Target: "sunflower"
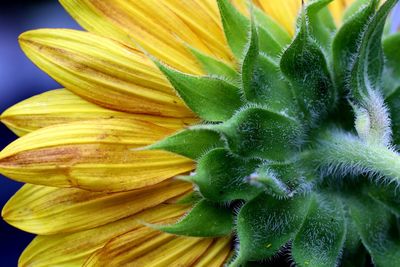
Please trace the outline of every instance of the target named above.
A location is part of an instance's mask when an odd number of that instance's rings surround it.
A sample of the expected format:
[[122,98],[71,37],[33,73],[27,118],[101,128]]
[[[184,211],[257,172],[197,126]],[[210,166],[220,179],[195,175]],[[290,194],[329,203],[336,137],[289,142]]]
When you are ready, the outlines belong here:
[[339,263],[362,267],[368,253],[377,266],[400,266],[399,199],[396,190],[400,176],[400,157],[394,148],[400,141],[400,118],[398,114],[400,87],[399,53],[400,34],[389,35],[384,29],[386,19],[397,0],[388,0],[381,4],[376,0],[314,0],[303,3],[299,0],[111,0],[61,0],[61,4],[86,31],[63,29],[39,29],[23,33],[19,40],[23,51],[40,68],[65,87],[40,94],[15,105],[1,114],[1,121],[20,137],[0,152],[0,172],[14,180],[26,183],[5,205],[1,215],[7,222],[18,228],[38,235],[20,256],[19,266],[224,266],[251,266],[264,262],[284,250],[298,266],[335,266]]

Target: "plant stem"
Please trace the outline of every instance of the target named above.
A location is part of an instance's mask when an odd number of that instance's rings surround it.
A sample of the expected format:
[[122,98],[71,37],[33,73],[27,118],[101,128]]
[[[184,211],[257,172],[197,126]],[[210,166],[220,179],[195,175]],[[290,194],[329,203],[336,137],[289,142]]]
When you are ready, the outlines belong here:
[[311,157],[314,163],[315,163],[321,168],[329,173],[334,172],[332,173],[338,172],[344,174],[370,174],[400,182],[400,155],[395,151],[381,144],[373,144],[365,142],[355,135],[345,133],[337,131],[325,134],[319,141],[319,144],[315,150],[306,157]]

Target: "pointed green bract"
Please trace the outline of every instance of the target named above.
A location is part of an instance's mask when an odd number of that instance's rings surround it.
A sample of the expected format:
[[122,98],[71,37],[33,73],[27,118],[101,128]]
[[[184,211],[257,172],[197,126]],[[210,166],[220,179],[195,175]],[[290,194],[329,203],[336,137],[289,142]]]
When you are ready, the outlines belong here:
[[396,145],[400,145],[400,87],[397,88],[399,89],[397,89],[390,94],[386,99],[386,103],[390,109],[390,115],[392,127],[391,128],[393,132],[393,141]]
[[392,123],[393,136],[393,140],[396,145],[400,144],[400,77],[400,67],[398,62],[400,62],[400,52],[399,48],[400,44],[400,33],[397,33],[391,36],[390,36],[383,41],[383,46],[384,54],[386,59],[386,63],[383,73],[383,88],[386,95],[386,102],[390,109],[390,116]]
[[346,234],[344,213],[341,201],[336,198],[328,198],[317,195],[315,195],[312,200],[306,217],[292,244],[292,256],[298,266],[329,267],[336,266],[339,261],[339,256],[345,240],[345,232]]
[[197,50],[197,49],[192,48],[190,49],[192,53],[201,64],[204,70],[206,71],[208,75],[214,75],[228,78],[233,80],[234,81],[238,80],[240,77],[239,73],[231,67],[229,66],[225,63],[212,57],[206,55]]
[[286,158],[290,158],[297,149],[298,142],[301,137],[301,125],[294,119],[283,114],[278,113],[261,108],[250,107],[239,112],[228,121],[217,127],[226,137],[231,151],[243,157],[258,157],[266,159],[279,160],[283,160]]
[[238,109],[242,106],[242,103],[239,88],[221,79],[209,77],[200,77],[188,75],[172,69],[160,63],[156,63],[160,69],[164,73],[179,95],[191,109],[203,119],[209,121],[223,121],[229,119],[234,113]]
[[320,45],[324,48],[326,52],[330,51],[333,34],[336,29],[334,21],[327,7],[328,4],[334,0],[313,0],[308,3],[305,8],[305,11],[308,18],[309,27],[310,33]]
[[350,91],[354,99],[355,99],[359,102],[363,102],[371,95],[373,91],[380,92],[381,88],[381,79],[384,61],[381,40],[386,19],[392,9],[398,0],[387,0],[372,18],[366,21],[362,35],[358,37],[360,42],[359,47],[354,56],[354,61],[350,70]]
[[196,204],[191,211],[178,222],[172,225],[158,226],[160,225],[153,225],[152,227],[164,232],[179,235],[201,237],[211,237],[226,236],[232,233],[233,225],[233,220],[234,220],[232,212],[228,209],[211,202],[203,199]]
[[175,203],[176,204],[184,205],[189,204],[195,204],[201,200],[203,199],[200,194],[196,191],[194,191],[178,199]]
[[294,237],[301,225],[308,208],[309,204],[308,198],[298,197],[293,199],[283,200],[279,200],[267,195],[263,194],[258,197],[250,201],[243,206],[238,214],[237,223],[237,229],[240,245],[236,262],[253,261],[266,259],[277,253],[279,249]]
[[344,12],[342,20],[346,22],[349,19],[361,9],[365,6],[368,5],[371,0],[355,0],[350,6],[346,8],[345,12]]
[[344,267],[366,267],[367,252],[361,242],[360,236],[358,232],[357,228],[354,222],[347,211],[345,215],[346,221],[346,239],[344,244],[343,251],[341,256],[340,263]]
[[[386,61],[386,64],[383,73],[383,89],[386,96],[389,97],[394,94],[399,90],[400,86],[400,49],[399,51],[400,43],[400,33],[396,33],[383,40],[383,49]],[[397,108],[393,110],[398,110]]]
[[225,35],[227,39],[229,45],[233,53],[237,59],[241,59],[244,51],[247,40],[247,36],[250,28],[249,29],[250,24],[249,20],[244,16],[227,0],[217,0],[218,5],[223,26]]
[[250,181],[263,188],[266,193],[278,198],[289,198],[294,196],[297,194],[306,192],[311,186],[311,182],[313,175],[306,170],[301,162],[297,162],[267,162],[262,164],[250,177]]
[[286,50],[282,56],[280,64],[281,69],[284,74],[291,83],[296,97],[306,117],[313,121],[333,107],[335,101],[336,93],[333,85],[324,54],[318,44],[312,39],[310,35],[307,17],[304,11],[300,21],[300,27],[292,43]]
[[254,103],[261,104],[271,110],[279,112],[287,112],[287,114],[293,115],[297,114],[297,106],[294,101],[293,96],[288,83],[284,79],[279,71],[279,67],[273,61],[262,54],[260,54],[259,43],[259,39],[255,25],[252,25],[251,35],[246,53],[243,60],[242,69],[242,86],[244,94],[247,100]]
[[368,189],[368,195],[373,199],[379,203],[389,211],[395,215],[396,216],[400,216],[400,193],[396,185],[391,184],[391,185],[376,187],[378,186],[370,186]]
[[371,199],[367,197],[358,196],[357,198],[354,198],[349,201],[350,213],[355,223],[364,245],[372,257],[373,262],[379,267],[382,266],[400,266],[400,242],[398,229],[396,227],[395,217],[389,213],[386,209]]
[[[273,40],[277,42],[282,48],[289,44],[291,40],[291,38],[287,31],[279,24],[266,14],[257,7],[253,5],[253,15],[255,20],[259,27],[260,27],[265,31],[267,32],[269,36],[273,38]],[[264,51],[268,53],[270,51]]]
[[170,136],[148,147],[148,149],[157,149],[164,150],[185,156],[192,159],[198,159],[207,152],[214,148],[219,147],[224,147],[225,144],[218,132],[206,129],[202,129],[190,128],[192,129],[187,129]]
[[208,153],[199,161],[196,173],[192,178],[192,181],[198,186],[201,193],[205,198],[215,201],[230,201],[239,199],[250,200],[261,192],[261,189],[253,186],[249,184],[248,179],[254,169],[260,164],[260,160],[253,160],[245,161],[239,157],[231,154],[227,149],[217,148]]
[[348,90],[350,85],[346,84],[351,66],[359,45],[359,36],[363,33],[365,26],[369,19],[374,13],[378,0],[368,1],[368,5],[364,6],[356,13],[344,23],[335,36],[332,47],[333,65],[335,82],[338,89],[342,94],[347,86]]

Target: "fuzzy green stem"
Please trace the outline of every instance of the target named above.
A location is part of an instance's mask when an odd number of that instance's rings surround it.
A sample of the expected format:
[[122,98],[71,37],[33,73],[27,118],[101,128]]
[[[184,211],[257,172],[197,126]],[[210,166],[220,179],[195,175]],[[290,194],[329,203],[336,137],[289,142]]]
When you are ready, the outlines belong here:
[[375,175],[379,178],[384,178],[393,181],[400,182],[400,155],[393,150],[383,145],[368,143],[351,134],[336,131],[324,135],[319,141],[319,145],[313,152],[308,155],[322,170],[328,173],[355,174],[364,174]]

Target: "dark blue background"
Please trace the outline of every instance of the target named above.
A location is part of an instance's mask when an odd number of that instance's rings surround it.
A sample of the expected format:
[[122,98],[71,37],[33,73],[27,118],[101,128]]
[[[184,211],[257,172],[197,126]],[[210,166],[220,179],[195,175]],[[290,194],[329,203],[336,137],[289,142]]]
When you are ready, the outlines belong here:
[[[49,27],[54,28],[77,28],[77,25],[56,1],[11,1],[1,4],[0,11],[0,113],[12,105],[31,96],[50,89],[61,87],[54,81],[30,62],[25,56],[19,47],[17,39],[19,34],[30,29]],[[2,220],[0,222],[0,267],[9,267],[17,266],[17,261],[20,254],[33,237],[33,235],[22,232],[10,226]],[[21,184],[0,176],[0,207],[3,207],[6,202],[21,185]],[[0,126],[0,150],[17,137],[2,124]]]

